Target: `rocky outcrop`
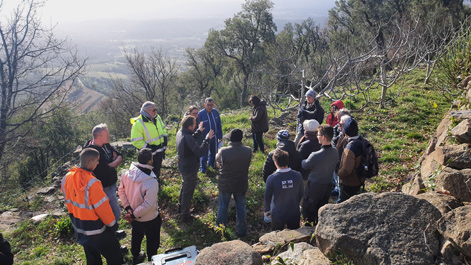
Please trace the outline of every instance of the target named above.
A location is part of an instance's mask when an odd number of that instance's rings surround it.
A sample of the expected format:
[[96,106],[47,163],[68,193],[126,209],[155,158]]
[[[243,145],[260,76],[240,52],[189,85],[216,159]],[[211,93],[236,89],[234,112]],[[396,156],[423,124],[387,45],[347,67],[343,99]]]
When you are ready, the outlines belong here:
[[232,241],[214,244],[213,246],[205,248],[200,252],[195,261],[195,265],[218,265],[222,264],[245,265],[261,265],[263,264],[261,255],[257,252],[252,249],[248,244],[239,240]]
[[442,214],[442,215],[454,209],[465,205],[463,203],[452,196],[439,193],[435,192],[429,192],[427,193],[423,193],[416,196],[417,198],[426,200],[438,209]]
[[264,235],[259,238],[259,242],[253,245],[253,249],[262,255],[268,254],[272,255],[274,250],[283,251],[287,249],[288,243],[293,242],[293,243],[302,242],[309,242],[313,240],[314,227],[302,227],[295,230],[291,230],[287,229],[279,231],[273,231]]
[[436,190],[440,190],[444,192],[448,193],[457,199],[463,202],[471,202],[471,182],[469,181],[471,177],[471,169],[458,170],[450,168],[444,168],[438,175],[435,180],[436,186]]
[[455,138],[457,142],[462,143],[471,143],[471,120],[463,120],[463,121],[459,123],[456,127],[452,129],[451,133]]
[[468,257],[471,257],[471,205],[460,207],[455,209],[444,215],[442,219],[439,222],[438,228],[440,233],[458,249],[464,254]]
[[316,241],[319,248],[326,256],[336,250],[341,252],[356,265],[367,264],[433,264],[440,250],[440,246],[436,231],[436,222],[441,216],[440,211],[427,201],[403,194],[387,192],[377,195],[372,193],[368,193],[355,196],[340,204],[329,204],[320,209],[319,216],[319,222],[316,228]]
[[272,260],[271,264],[273,265],[280,264],[284,264],[280,262],[282,261],[287,264],[308,265],[329,265],[333,263],[325,256],[323,254],[318,248],[304,242],[295,244],[293,248],[288,248],[288,250],[280,254],[274,259]]

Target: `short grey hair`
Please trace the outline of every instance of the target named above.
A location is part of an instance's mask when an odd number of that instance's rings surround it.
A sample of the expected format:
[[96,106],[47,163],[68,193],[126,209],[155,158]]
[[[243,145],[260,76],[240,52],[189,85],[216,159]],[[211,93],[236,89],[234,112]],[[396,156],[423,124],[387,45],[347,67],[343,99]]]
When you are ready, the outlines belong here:
[[107,124],[103,123],[96,125],[92,130],[92,134],[94,139],[96,139],[102,131],[107,130],[108,130]]
[[340,118],[340,122],[345,123],[348,119],[353,118],[349,115],[345,115]]
[[214,102],[214,99],[210,97],[209,97],[205,99],[204,103]]
[[155,103],[150,101],[145,101],[147,102],[144,102],[141,108],[141,112],[143,111],[147,111],[153,108],[155,108]]
[[347,108],[343,108],[339,110],[338,111],[338,115],[342,116],[346,115],[350,115],[351,114],[349,110]]

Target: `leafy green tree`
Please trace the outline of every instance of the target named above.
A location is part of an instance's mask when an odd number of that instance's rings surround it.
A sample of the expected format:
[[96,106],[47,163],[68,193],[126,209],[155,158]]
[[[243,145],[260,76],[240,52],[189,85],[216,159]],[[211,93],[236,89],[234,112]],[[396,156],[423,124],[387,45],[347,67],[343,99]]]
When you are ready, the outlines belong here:
[[233,78],[238,83],[234,86],[239,90],[240,96],[239,106],[241,106],[245,103],[248,93],[249,81],[256,68],[263,63],[266,58],[266,51],[265,53],[266,44],[275,42],[275,33],[277,29],[273,19],[272,13],[270,12],[273,7],[273,3],[268,0],[247,0],[242,6],[242,11],[238,13],[232,18],[225,21],[225,28],[219,31],[215,30],[210,30],[209,35],[205,43],[205,47],[219,56],[225,57],[232,63],[231,66],[235,69]]

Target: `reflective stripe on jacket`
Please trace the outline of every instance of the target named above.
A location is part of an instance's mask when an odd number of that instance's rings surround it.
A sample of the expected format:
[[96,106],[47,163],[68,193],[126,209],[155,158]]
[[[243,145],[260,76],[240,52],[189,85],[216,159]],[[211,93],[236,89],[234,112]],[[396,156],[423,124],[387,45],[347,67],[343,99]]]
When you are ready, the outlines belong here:
[[[132,117],[130,121],[132,125],[131,135],[131,139],[132,143],[136,148],[141,149],[146,147],[150,145],[158,146],[164,143],[164,137],[167,137],[167,131],[159,115],[156,116],[156,124],[147,118],[141,115],[133,118]],[[161,146],[159,151],[163,151],[166,149],[165,146]]]
[[104,232],[107,226],[111,227],[116,224],[115,217],[109,203],[109,199],[104,192],[101,182],[92,175],[92,172],[81,168],[74,167],[62,180],[61,190],[62,190],[67,208],[76,234],[77,241],[82,244],[87,241],[87,237],[100,234]]

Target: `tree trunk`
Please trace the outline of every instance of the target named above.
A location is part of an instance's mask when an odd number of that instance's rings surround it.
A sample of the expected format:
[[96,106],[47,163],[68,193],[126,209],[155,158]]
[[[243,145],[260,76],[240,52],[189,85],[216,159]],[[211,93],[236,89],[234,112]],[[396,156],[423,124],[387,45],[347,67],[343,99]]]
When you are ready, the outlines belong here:
[[239,104],[241,109],[243,107],[245,99],[247,98],[247,92],[249,76],[247,73],[244,78],[244,82],[242,90]]
[[387,88],[386,79],[386,65],[383,63],[381,63],[381,83],[382,91],[381,95],[380,106],[378,107],[382,108],[384,107],[384,103],[386,99]]

